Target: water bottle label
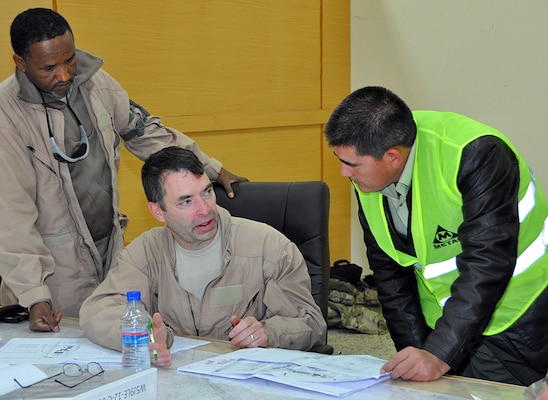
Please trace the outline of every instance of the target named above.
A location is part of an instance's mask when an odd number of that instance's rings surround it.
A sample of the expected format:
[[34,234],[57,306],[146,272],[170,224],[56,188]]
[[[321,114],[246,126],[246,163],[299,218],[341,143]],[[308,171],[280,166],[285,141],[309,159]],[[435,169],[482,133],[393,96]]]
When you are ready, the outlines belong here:
[[129,346],[148,346],[148,333],[149,332],[146,331],[142,332],[123,332],[122,337],[122,341],[124,346],[128,345]]

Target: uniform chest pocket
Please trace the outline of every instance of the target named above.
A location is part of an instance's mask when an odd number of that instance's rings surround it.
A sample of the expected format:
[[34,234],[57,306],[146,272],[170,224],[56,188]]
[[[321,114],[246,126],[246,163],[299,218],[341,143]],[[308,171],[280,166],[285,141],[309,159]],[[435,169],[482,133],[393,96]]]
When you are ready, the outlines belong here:
[[219,287],[216,287],[211,290],[210,295],[209,302],[210,300],[210,306],[215,307],[238,304],[242,302],[244,297],[243,289],[243,285],[235,285]]
[[112,148],[113,153],[112,156],[114,160],[119,160],[120,156],[120,144],[121,140],[119,136],[114,127],[111,116],[106,109],[102,109],[104,110],[99,111],[96,116],[99,130],[106,149],[110,152]]

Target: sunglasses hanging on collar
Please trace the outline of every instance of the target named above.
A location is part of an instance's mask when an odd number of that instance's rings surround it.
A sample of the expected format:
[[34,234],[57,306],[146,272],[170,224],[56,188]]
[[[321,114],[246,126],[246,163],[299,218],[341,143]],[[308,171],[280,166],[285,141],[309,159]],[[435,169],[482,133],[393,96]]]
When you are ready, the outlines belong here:
[[81,122],[71,107],[68,100],[68,94],[66,97],[66,104],[68,109],[77,122],[80,133],[80,143],[74,153],[70,156],[66,155],[59,147],[56,142],[51,128],[48,110],[42,92],[40,91],[46,115],[48,130],[53,154],[56,159],[61,162],[74,163],[84,159],[88,156],[90,147],[86,132]]

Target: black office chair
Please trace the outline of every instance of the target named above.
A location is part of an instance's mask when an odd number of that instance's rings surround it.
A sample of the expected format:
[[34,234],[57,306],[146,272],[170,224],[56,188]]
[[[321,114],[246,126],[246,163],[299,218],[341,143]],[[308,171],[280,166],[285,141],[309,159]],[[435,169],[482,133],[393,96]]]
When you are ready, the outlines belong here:
[[[328,231],[328,227],[330,196],[327,184],[321,181],[305,181],[301,182],[246,182],[232,184],[235,196],[232,200],[228,198],[224,189],[220,184],[214,183],[218,205],[228,210],[234,216],[242,217],[266,223],[277,229],[297,245],[306,262],[311,280],[312,295],[320,308],[325,319],[327,320],[329,271],[330,265]],[[320,353],[331,354],[334,348],[325,344],[311,350]]]

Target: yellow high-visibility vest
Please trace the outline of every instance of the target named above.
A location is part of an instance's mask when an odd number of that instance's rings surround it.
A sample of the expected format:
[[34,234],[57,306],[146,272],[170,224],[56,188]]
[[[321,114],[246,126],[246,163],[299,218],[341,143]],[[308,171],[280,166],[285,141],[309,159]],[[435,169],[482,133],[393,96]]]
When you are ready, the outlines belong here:
[[383,196],[379,193],[364,193],[355,185],[364,213],[372,233],[381,249],[397,263],[404,267],[414,267],[417,279],[422,310],[428,324],[433,330],[437,320],[442,316],[444,304],[451,297],[450,286],[460,274],[456,258],[463,250],[458,235],[458,230],[463,221],[462,197],[457,187],[457,178],[463,149],[470,142],[482,136],[490,135],[502,139],[515,154],[519,163],[520,181],[518,196],[518,207],[520,226],[515,270],[507,288],[499,302],[484,334],[493,335],[503,331],[513,324],[548,286],[548,204],[538,183],[522,157],[504,135],[495,129],[459,114],[430,111],[414,111],[414,117],[417,124],[416,153],[412,182],[412,200],[410,225],[416,256],[412,256],[396,249],[392,241],[383,204]]

